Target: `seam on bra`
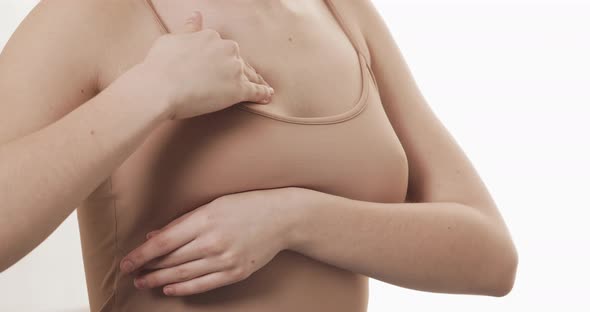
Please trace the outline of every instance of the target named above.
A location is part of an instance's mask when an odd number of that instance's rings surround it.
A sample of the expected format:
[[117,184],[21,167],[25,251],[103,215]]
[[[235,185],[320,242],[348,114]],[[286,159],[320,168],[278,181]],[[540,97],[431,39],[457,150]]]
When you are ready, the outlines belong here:
[[115,267],[115,273],[113,289],[113,305],[116,310],[117,306],[117,298],[118,284],[120,272],[119,265],[120,254],[119,254],[118,231],[117,208],[117,199],[113,193],[112,174],[109,178],[110,183],[110,190],[112,198],[113,204],[114,228],[114,238],[115,242],[114,251],[114,259],[113,259]]
[[345,20],[340,13],[338,9],[334,4],[332,0],[324,0],[327,4],[330,10],[344,31],[346,35],[356,51],[364,57],[366,61],[366,56],[361,51],[361,46],[345,21]]
[[370,73],[371,77],[373,81],[373,84],[375,88],[376,89],[378,94],[380,94],[379,89],[379,88],[376,77],[372,68],[370,64],[367,64],[368,69]]
[[336,17],[339,22],[342,26],[358,53],[362,55],[365,61],[366,66],[370,74],[373,81],[374,87],[380,95],[379,90],[376,78],[370,62],[368,60],[368,56],[362,52],[361,45],[350,29],[347,23],[345,23],[342,15],[334,4],[332,0],[323,0],[326,1],[332,10],[333,13]]
[[170,31],[163,21],[161,17],[155,8],[154,4],[153,4],[152,0],[144,0],[143,2],[151,13],[152,18],[155,20],[163,34],[168,34],[171,32]]
[[115,270],[113,280],[114,280],[112,289],[110,294],[98,309],[98,312],[111,312],[114,308],[115,312],[117,308],[117,300],[118,281],[120,273],[118,262],[119,256],[118,238],[117,223],[117,214],[116,199],[113,193],[112,175],[108,179],[109,183],[109,187],[110,195],[112,199],[111,202],[113,215],[114,227],[114,244],[113,261],[115,265]]

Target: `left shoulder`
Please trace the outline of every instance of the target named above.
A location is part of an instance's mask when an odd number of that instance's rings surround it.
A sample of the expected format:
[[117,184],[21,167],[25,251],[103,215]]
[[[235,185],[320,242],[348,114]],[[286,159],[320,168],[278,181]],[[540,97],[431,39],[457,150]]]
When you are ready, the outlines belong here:
[[378,35],[388,35],[388,29],[383,19],[371,0],[326,0],[327,4],[333,8],[335,12],[344,23],[353,38],[358,44],[361,51],[371,64],[371,47],[372,43],[378,40]]
[[355,16],[359,19],[366,19],[370,20],[376,16],[380,15],[377,9],[372,0],[329,0],[326,2],[330,3],[336,7],[341,11]]
[[390,30],[382,15],[372,0],[324,0],[333,7],[345,22],[358,43],[362,52],[370,65],[373,63],[372,61],[380,48],[383,47],[383,42],[392,42],[393,40]]

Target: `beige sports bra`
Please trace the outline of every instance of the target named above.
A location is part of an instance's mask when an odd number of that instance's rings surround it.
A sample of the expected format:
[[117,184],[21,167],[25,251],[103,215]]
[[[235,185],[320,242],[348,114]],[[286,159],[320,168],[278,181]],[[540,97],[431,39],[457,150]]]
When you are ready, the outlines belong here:
[[[348,24],[332,1],[325,2],[354,47],[361,67],[362,85],[360,96],[342,113],[318,117],[301,117],[282,115],[268,111],[258,104],[241,103],[220,111],[188,119],[166,122],[153,131],[138,148],[77,210],[91,311],[165,311],[169,312],[250,311],[324,311],[357,312],[366,304],[367,278],[287,250],[280,252],[272,261],[245,280],[198,295],[183,297],[166,297],[161,288],[137,290],[133,284],[133,277],[119,272],[119,263],[122,257],[145,241],[145,233],[162,227],[182,214],[225,194],[290,186],[306,188],[358,200],[378,202],[404,202],[408,180],[408,162],[402,146],[383,108],[369,61],[369,53],[360,32],[352,23]],[[143,0],[164,32],[169,32],[149,0]]]

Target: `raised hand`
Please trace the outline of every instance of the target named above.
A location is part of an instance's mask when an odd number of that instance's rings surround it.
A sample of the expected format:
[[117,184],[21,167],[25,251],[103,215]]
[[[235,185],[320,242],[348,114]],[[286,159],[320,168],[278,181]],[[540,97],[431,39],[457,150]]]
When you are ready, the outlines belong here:
[[170,104],[169,115],[171,119],[177,119],[188,118],[220,110],[240,102],[253,102],[263,104],[269,103],[274,92],[273,88],[240,56],[238,43],[232,40],[222,39],[219,33],[211,29],[203,29],[201,12],[195,11],[185,24],[183,30],[177,33],[166,34],[157,39],[140,65],[153,79],[155,88],[163,99]]

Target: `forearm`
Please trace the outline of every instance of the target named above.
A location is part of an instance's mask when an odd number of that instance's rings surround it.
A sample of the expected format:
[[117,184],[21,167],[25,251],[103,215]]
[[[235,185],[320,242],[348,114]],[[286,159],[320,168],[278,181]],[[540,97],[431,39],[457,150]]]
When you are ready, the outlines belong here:
[[167,119],[167,108],[164,98],[150,93],[149,83],[139,70],[135,68],[122,76],[102,92],[59,120],[40,130],[0,146],[0,197],[2,201],[0,207],[0,272],[20,259],[39,244],[95,189],[131,154],[153,129]]
[[313,191],[309,196],[302,196],[298,208],[300,213],[293,229],[289,248],[318,260],[398,286],[432,292],[494,295],[503,295],[511,289],[517,259],[514,247],[503,226],[466,205],[455,203],[379,203],[360,201]]

